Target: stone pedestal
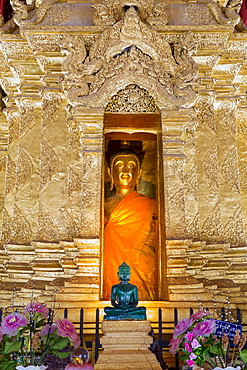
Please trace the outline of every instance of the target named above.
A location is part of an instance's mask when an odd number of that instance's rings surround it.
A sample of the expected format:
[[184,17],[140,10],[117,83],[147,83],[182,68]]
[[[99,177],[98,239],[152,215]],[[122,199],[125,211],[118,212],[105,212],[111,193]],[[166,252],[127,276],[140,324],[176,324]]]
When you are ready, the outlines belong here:
[[104,349],[100,354],[97,362],[95,366],[95,370],[161,370],[160,365],[155,356],[148,348],[154,339],[148,335],[151,329],[151,325],[149,321],[145,320],[139,320],[137,321],[102,321],[102,330],[104,335],[101,339],[101,344]]

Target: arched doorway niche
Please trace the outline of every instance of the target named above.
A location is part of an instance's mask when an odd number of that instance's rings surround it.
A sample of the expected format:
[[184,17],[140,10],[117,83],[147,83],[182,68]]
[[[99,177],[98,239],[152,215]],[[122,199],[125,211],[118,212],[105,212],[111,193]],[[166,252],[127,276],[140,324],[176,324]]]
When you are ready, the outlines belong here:
[[[155,296],[151,299],[144,300],[168,300],[168,295],[166,279],[166,248],[165,223],[163,165],[162,140],[161,119],[161,112],[155,104],[153,99],[146,90],[140,88],[136,85],[130,85],[112,98],[105,109],[104,118],[104,132],[103,149],[104,157],[103,161],[102,206],[102,215],[101,219],[105,220],[105,206],[106,200],[111,196],[110,187],[110,180],[108,170],[110,156],[120,148],[122,140],[130,142],[130,149],[137,153],[141,159],[142,165],[142,173],[137,192],[155,200],[155,212],[152,217],[153,221],[149,238],[153,247],[155,248]],[[104,279],[104,274],[105,264],[109,263],[104,259],[104,227],[102,222],[101,269],[101,298],[108,299],[105,294]],[[139,300],[143,300],[141,296]]]

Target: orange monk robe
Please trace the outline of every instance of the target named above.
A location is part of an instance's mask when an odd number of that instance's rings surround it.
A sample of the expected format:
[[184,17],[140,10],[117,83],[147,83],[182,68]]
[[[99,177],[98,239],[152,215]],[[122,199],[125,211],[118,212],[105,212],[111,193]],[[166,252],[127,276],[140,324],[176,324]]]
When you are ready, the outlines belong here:
[[111,287],[119,282],[117,275],[118,267],[124,262],[130,266],[131,270],[130,282],[138,287],[139,295],[140,300],[155,300],[155,253],[154,248],[148,245],[148,238],[152,222],[152,218],[155,208],[155,200],[144,196],[133,191],[123,198],[119,204],[115,208],[112,212],[109,220],[105,228],[104,265],[104,299],[110,299]]

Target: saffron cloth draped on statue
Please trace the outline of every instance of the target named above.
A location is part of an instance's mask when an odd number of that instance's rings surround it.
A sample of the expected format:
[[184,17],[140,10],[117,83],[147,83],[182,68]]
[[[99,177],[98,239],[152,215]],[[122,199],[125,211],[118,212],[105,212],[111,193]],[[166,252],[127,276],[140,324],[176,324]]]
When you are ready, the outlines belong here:
[[125,262],[131,267],[131,275],[130,282],[138,287],[139,295],[140,300],[155,300],[155,255],[154,244],[150,236],[152,221],[152,216],[155,210],[155,200],[133,191],[125,196],[112,212],[109,220],[105,228],[105,235],[104,258],[105,263],[104,270],[104,299],[109,299],[112,285],[117,284],[116,274],[118,270],[118,266]]

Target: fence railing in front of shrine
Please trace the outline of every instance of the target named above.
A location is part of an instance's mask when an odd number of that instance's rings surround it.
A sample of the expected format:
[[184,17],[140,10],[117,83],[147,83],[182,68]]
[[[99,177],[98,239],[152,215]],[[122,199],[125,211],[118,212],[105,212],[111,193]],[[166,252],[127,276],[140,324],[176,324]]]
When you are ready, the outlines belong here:
[[[99,352],[102,348],[100,341],[100,320],[99,309],[97,308],[95,312],[95,321],[91,323],[84,323],[84,310],[85,309],[81,308],[79,314],[79,319],[75,326],[79,332],[79,335],[81,340],[81,344],[90,350],[93,361],[96,362],[99,356]],[[178,321],[178,309],[174,307],[174,318],[173,322],[169,321],[164,321],[162,310],[162,308],[158,308],[158,321],[154,322],[151,322],[151,324],[155,334],[155,338],[158,340],[160,349],[165,350],[169,350],[169,342],[172,336],[173,328],[177,325]],[[242,324],[241,314],[241,310],[237,308],[234,316],[236,317],[236,324]],[[222,321],[226,320],[226,312],[223,307],[221,310],[221,319]],[[175,366],[176,370],[180,369],[179,368],[179,360],[178,355],[175,355]],[[94,332],[90,336],[90,340],[87,340],[88,335],[85,333],[85,329],[88,331],[88,324],[90,327],[90,333]],[[68,318],[69,309],[65,308],[63,312],[64,318]],[[0,324],[2,320],[2,315],[3,309],[0,308]],[[193,313],[193,309],[191,308],[188,313],[191,315]],[[87,324],[87,329],[85,327]]]

